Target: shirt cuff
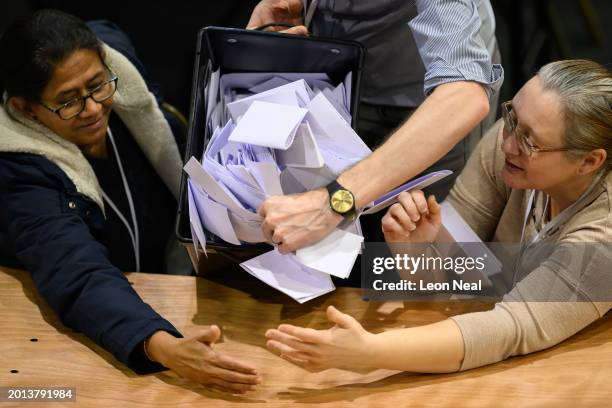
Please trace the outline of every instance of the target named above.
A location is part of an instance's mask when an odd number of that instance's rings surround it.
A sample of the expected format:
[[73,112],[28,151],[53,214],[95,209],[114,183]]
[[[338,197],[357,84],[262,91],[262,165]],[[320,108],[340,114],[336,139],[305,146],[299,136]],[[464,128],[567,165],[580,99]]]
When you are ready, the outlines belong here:
[[470,81],[480,83],[486,91],[489,98],[502,87],[504,76],[504,70],[500,64],[492,64],[490,70],[477,63],[468,65],[458,66],[441,65],[437,66],[433,65],[431,70],[426,73],[424,83],[424,89],[425,95],[429,95],[438,86],[447,83],[462,81]]

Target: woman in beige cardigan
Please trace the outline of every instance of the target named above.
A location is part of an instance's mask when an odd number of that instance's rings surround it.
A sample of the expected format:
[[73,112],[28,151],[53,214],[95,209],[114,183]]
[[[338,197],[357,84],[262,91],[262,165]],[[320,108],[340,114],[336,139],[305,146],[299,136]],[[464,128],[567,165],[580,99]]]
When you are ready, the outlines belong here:
[[[538,240],[552,243],[554,249],[548,259],[529,272],[492,310],[455,316],[435,324],[371,334],[352,317],[329,306],[328,317],[336,325],[325,331],[282,325],[267,332],[268,347],[293,363],[312,369],[335,367],[358,368],[381,368],[419,372],[454,372],[497,362],[510,356],[530,353],[550,347],[566,339],[602,316],[612,307],[612,272],[604,265],[609,265],[604,244],[612,242],[611,211],[612,199],[612,76],[607,69],[590,61],[570,60],[547,64],[508,102],[502,105],[504,120],[499,121],[482,140],[451,191],[448,200],[483,241],[522,243]],[[391,207],[383,219],[382,226],[387,243],[431,243],[436,240],[441,224],[441,210],[434,197],[425,198],[422,192],[403,193],[399,202]],[[600,247],[577,268],[560,249],[567,243],[600,243]]]

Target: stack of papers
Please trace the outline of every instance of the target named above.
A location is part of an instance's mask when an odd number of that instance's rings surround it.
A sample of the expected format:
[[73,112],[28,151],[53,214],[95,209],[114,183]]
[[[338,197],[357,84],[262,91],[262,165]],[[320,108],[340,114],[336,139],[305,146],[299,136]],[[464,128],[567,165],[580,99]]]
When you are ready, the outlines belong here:
[[[301,192],[324,186],[333,180],[345,169],[372,152],[350,126],[350,100],[351,78],[349,74],[343,83],[333,86],[326,74],[295,74],[235,73],[221,76],[215,71],[205,92],[208,103],[206,125],[210,136],[200,162],[193,156],[184,167],[189,176],[188,185],[189,215],[194,246],[206,250],[206,234],[211,233],[233,245],[265,242],[261,229],[262,218],[255,211],[267,197]],[[347,278],[360,251],[363,240],[358,219],[310,247],[301,249],[294,254],[282,255],[275,249],[240,264],[246,271],[301,303],[334,290],[331,275]],[[431,184],[451,172],[436,172],[398,188],[368,206],[368,213],[379,211],[392,204],[401,191]]]

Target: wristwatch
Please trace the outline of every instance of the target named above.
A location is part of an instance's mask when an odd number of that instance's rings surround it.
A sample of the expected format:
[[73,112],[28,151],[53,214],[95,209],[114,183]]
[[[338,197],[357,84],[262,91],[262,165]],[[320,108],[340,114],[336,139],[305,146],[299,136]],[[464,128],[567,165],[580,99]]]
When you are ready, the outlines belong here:
[[345,219],[352,220],[356,217],[357,213],[355,205],[355,196],[347,189],[334,180],[325,187],[329,193],[330,199],[329,203],[332,210],[345,218]]

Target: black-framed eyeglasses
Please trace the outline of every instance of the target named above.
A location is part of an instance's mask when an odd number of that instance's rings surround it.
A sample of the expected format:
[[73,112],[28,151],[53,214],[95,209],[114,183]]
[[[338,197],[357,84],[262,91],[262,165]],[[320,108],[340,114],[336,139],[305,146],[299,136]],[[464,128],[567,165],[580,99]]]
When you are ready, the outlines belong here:
[[505,129],[511,134],[515,136],[520,150],[528,156],[530,156],[534,153],[552,152],[559,151],[568,151],[573,149],[564,147],[556,148],[545,148],[537,146],[530,141],[528,136],[525,133],[518,125],[518,120],[513,110],[512,101],[508,101],[501,104],[502,113]]
[[112,77],[94,88],[88,94],[73,99],[56,108],[51,108],[41,101],[40,104],[50,111],[58,115],[63,120],[69,120],[79,115],[85,108],[87,99],[90,98],[97,103],[101,103],[107,100],[113,96],[117,89],[118,77],[112,73]]

